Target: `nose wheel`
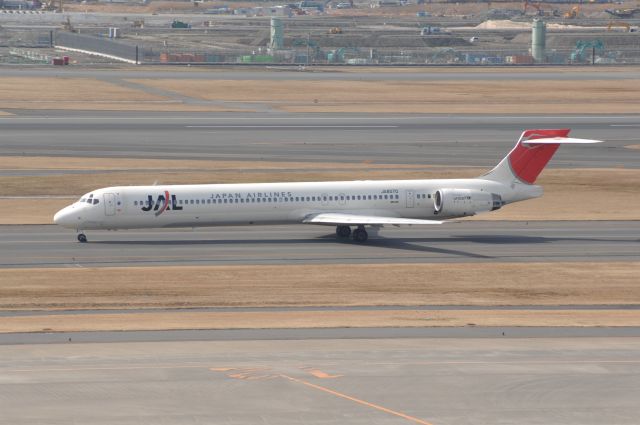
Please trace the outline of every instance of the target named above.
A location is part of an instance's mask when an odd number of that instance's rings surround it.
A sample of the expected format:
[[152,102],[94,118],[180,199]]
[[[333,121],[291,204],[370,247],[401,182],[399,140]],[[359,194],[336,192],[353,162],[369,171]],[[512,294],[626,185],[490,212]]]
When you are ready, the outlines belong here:
[[81,243],[85,243],[87,242],[87,238],[85,234],[83,233],[81,233],[77,235],[77,240]]

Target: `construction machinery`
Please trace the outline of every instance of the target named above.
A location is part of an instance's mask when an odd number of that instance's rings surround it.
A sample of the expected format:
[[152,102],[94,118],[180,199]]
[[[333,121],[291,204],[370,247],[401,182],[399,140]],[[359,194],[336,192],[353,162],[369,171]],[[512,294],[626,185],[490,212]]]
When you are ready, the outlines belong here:
[[357,48],[343,47],[338,48],[338,49],[331,51],[327,54],[327,61],[330,63],[345,63],[345,54],[350,54],[356,58],[360,53],[360,52]]
[[333,27],[328,30],[328,34],[342,34],[343,32],[342,28],[340,27]]
[[192,26],[188,23],[183,22],[178,20],[174,20],[171,24],[171,28],[174,29],[190,29],[191,27]]
[[575,19],[578,15],[580,11],[580,6],[574,6],[568,11],[563,14],[563,18],[566,19]]
[[615,17],[620,18],[632,18],[638,12],[640,12],[640,9],[634,8],[636,9],[605,9],[605,12]]
[[70,32],[75,33],[78,31],[76,29],[72,24],[69,16],[67,16],[65,21],[62,23],[63,29]]
[[586,54],[591,53],[591,63],[595,63],[595,56],[597,52],[601,54],[604,50],[604,43],[599,39],[594,40],[577,40],[576,47],[570,56],[571,63],[585,63],[588,59]]

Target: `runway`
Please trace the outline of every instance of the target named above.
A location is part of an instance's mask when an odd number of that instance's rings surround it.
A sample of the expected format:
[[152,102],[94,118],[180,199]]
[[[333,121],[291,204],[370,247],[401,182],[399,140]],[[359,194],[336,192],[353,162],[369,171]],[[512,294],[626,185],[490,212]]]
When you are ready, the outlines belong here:
[[192,230],[143,230],[110,232],[104,231],[88,232],[90,243],[84,245],[76,242],[74,231],[52,226],[0,226],[0,267],[88,267],[174,265],[283,264],[421,263],[508,262],[607,261],[640,261],[640,221],[510,222],[468,221],[427,228],[414,227],[384,229],[363,245],[335,240],[334,228],[308,225],[204,228]]
[[604,144],[583,149],[561,149],[551,162],[550,167],[567,168],[640,167],[640,151],[624,147],[640,143],[637,134],[640,123],[639,116],[568,116],[389,115],[343,114],[223,113],[74,112],[70,111],[14,111],[15,116],[1,117],[0,155],[53,156],[77,156],[117,158],[142,158],[277,161],[296,161],[358,163],[364,162],[492,167],[509,152],[524,129],[547,128],[573,128],[571,136],[604,140]]
[[63,424],[208,424],[410,424],[433,425],[485,424],[636,424],[640,411],[637,401],[637,384],[640,379],[640,337],[477,338],[412,338],[232,341],[193,341],[161,342],[33,344],[0,346],[0,422],[18,425],[32,423]]

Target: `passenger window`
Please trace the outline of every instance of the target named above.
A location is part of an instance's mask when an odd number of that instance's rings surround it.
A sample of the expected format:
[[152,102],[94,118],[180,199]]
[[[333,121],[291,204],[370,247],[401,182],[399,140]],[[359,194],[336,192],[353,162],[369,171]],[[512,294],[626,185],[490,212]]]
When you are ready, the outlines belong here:
[[340,200],[345,200],[345,198],[342,194],[340,197]]
[[134,201],[134,206],[137,206],[138,205],[138,201]]
[[399,195],[396,194],[395,197],[395,199],[399,199]]

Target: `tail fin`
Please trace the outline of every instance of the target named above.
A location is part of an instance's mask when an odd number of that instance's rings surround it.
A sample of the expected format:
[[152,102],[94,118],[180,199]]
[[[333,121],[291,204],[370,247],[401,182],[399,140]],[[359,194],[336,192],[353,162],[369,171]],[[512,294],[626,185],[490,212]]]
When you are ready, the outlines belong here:
[[510,152],[496,167],[486,174],[482,178],[503,183],[509,183],[516,179],[526,184],[533,184],[546,165],[555,153],[561,144],[598,143],[602,141],[568,138],[570,129],[541,129],[539,130],[525,130],[515,146]]

